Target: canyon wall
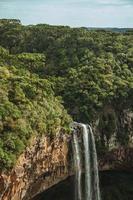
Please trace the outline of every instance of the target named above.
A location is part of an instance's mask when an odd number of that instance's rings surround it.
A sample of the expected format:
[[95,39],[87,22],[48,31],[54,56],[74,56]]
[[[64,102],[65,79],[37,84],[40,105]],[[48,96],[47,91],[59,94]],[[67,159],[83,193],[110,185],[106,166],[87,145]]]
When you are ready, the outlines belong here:
[[1,173],[0,178],[0,200],[27,200],[31,199],[35,195],[43,191],[67,177],[71,174],[71,170],[67,168],[69,168],[68,162],[69,140],[69,135],[60,134],[53,138],[45,136],[37,137],[32,138],[29,146],[25,151],[19,158],[17,162],[15,167],[10,172],[6,173]]
[[[55,136],[34,136],[31,140],[29,145],[26,149],[24,153],[20,156],[17,162],[15,167],[9,172],[2,172],[0,175],[0,200],[29,200],[38,194],[70,176],[73,174],[72,156],[72,147],[71,143],[72,139],[72,136],[64,133],[61,133]],[[99,163],[99,170],[128,170],[133,171],[133,111],[125,110],[118,115],[113,109],[108,107],[103,113],[103,114],[93,125],[96,141],[98,153]]]
[[102,170],[133,170],[133,111],[130,109],[122,109],[124,110],[114,109],[114,108],[110,106],[106,106],[102,114],[95,123],[94,126],[94,131],[97,143],[97,148],[99,160],[99,169]]

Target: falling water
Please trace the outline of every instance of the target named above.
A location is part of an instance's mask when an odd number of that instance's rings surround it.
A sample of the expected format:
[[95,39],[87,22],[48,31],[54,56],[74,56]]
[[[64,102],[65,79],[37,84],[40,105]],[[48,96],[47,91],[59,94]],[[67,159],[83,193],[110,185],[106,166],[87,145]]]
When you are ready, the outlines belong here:
[[85,199],[87,200],[91,200],[91,164],[90,160],[91,162],[90,157],[90,149],[89,136],[87,126],[83,124],[81,124],[81,125],[83,129],[83,140],[84,146],[85,166]]
[[75,190],[75,194],[76,200],[82,200],[81,187],[81,175],[82,171],[81,162],[80,150],[79,145],[78,138],[76,134],[74,134],[73,137],[74,143],[73,141],[74,146],[73,144],[74,153],[74,157],[75,169],[76,177],[75,186],[76,184]]
[[[80,154],[80,150],[81,148],[78,141],[77,133],[75,130],[73,135],[74,147],[75,166],[76,170],[76,179],[77,181],[76,186],[77,190],[77,195],[75,196],[75,200],[98,200],[102,199],[100,197],[99,180],[98,169],[97,154],[96,149],[95,140],[91,127],[87,125],[83,124],[76,124],[76,126],[81,128],[82,130],[81,138],[83,139],[83,145],[82,143],[84,155],[84,163],[85,181],[85,194],[83,195],[81,194],[82,188],[81,177],[81,173],[82,169],[81,168],[82,165],[81,161],[82,159]],[[84,196],[84,198],[81,197]]]
[[97,155],[95,141],[94,135],[92,130],[91,126],[88,126],[89,131],[90,135],[90,139],[92,147],[91,148],[91,152],[90,152],[92,155],[92,163],[91,161],[92,166],[93,176],[91,182],[92,180],[92,184],[93,192],[94,200],[98,200],[102,199],[100,197],[99,180],[98,168]]

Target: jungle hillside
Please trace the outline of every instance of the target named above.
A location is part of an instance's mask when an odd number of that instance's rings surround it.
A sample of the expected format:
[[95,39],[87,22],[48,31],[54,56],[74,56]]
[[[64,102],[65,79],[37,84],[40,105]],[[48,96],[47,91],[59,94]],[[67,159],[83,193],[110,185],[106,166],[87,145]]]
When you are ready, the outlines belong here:
[[101,29],[95,30],[91,30],[87,28],[71,28],[68,26],[52,26],[47,24],[29,25],[25,26],[21,24],[20,20],[12,19],[13,20],[1,19],[0,22],[0,156],[1,170],[10,169],[15,163],[17,158],[23,151],[28,144],[29,139],[35,134],[47,134],[52,135],[56,133],[59,127],[69,133],[69,125],[72,120],[78,121],[86,123],[91,122],[100,114],[106,105],[111,105],[118,110],[125,108],[133,110],[133,30],[120,31],[105,30]]

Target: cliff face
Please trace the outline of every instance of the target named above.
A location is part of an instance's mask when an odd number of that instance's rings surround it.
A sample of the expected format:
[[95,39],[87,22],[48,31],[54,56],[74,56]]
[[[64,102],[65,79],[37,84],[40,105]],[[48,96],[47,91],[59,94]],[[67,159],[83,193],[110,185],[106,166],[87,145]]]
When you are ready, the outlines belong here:
[[113,107],[107,106],[109,107],[105,107],[104,111],[100,117],[97,121],[94,127],[95,127],[95,131],[97,140],[97,147],[99,158],[99,169],[102,170],[109,170],[113,169],[118,170],[122,169],[123,170],[132,170],[133,168],[133,111],[130,110],[132,109],[123,109],[122,111],[111,108]]
[[71,170],[68,171],[68,154],[69,140],[68,136],[64,135],[59,135],[52,138],[44,136],[32,138],[29,146],[26,150],[19,158],[16,165],[11,172],[7,173],[2,173],[0,176],[0,200],[26,200],[30,199],[35,195],[48,188],[69,176],[71,172]]
[[[43,191],[73,174],[72,163],[71,159],[72,151],[70,143],[72,138],[68,135],[64,134],[59,134],[52,138],[47,136],[35,137],[30,141],[30,144],[25,151],[19,158],[17,162],[15,167],[10,172],[6,173],[2,173],[0,176],[0,200],[30,200],[39,193]],[[99,168],[101,171],[108,170],[133,170],[133,112],[130,110],[124,110],[120,113],[116,113],[111,107],[106,107],[100,118],[96,121],[94,126],[94,131],[96,139],[98,153],[99,163]]]

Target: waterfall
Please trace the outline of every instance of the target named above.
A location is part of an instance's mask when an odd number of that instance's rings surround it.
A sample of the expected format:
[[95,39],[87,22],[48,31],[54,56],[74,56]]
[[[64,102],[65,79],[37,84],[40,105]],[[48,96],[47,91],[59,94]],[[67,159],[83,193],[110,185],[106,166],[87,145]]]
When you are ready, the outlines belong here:
[[75,194],[76,200],[82,200],[82,196],[81,191],[82,190],[81,185],[81,175],[82,171],[81,162],[81,158],[79,145],[78,138],[76,134],[74,134],[73,137],[73,141],[74,141],[73,143],[74,157],[75,173],[76,173],[75,176],[76,177],[75,184],[76,185],[75,190]]
[[90,154],[90,144],[89,140],[90,138],[88,132],[87,126],[83,124],[81,124],[81,125],[83,129],[83,138],[84,148],[85,164],[85,199],[87,200],[91,200],[91,161],[90,157],[91,159]]
[[[99,181],[98,167],[97,156],[95,141],[95,140],[91,126],[79,123],[74,123],[75,128],[73,134],[74,158],[75,170],[76,182],[75,186],[76,190],[75,200],[101,200],[100,196]],[[84,166],[85,180],[85,194],[82,194],[82,182],[81,180],[82,166]],[[79,139],[77,135],[78,133],[79,132],[75,130],[78,129],[78,126],[81,130],[82,134],[80,134],[80,136],[83,142],[82,143],[82,144],[79,143]],[[80,149],[84,149],[82,151],[82,155],[81,157],[80,150]],[[82,160],[84,160],[84,163],[82,163]],[[81,158],[83,157],[84,159]]]
[[93,192],[94,200],[98,200],[102,199],[100,197],[99,180],[98,168],[97,155],[95,141],[94,134],[93,134],[91,126],[87,127],[89,128],[90,138],[91,143],[92,147],[91,148],[91,152],[90,152],[92,155],[92,163],[91,161],[93,174],[92,180],[92,184]]

